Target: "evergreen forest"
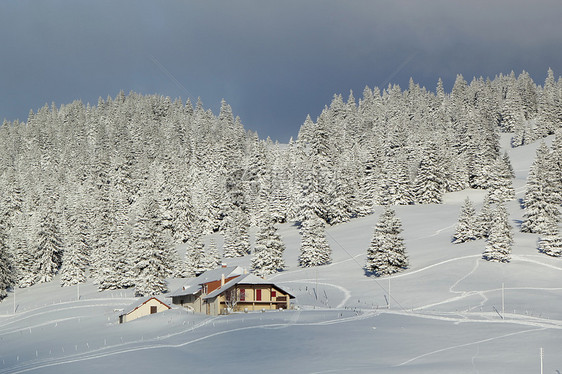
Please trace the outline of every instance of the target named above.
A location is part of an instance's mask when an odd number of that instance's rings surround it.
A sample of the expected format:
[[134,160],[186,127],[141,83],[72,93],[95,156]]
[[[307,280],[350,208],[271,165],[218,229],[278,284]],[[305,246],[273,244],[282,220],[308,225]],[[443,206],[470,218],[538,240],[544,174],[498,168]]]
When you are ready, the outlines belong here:
[[[135,287],[140,296],[166,291],[166,277],[188,277],[219,265],[222,258],[254,254],[251,270],[260,276],[283,270],[283,244],[275,230],[276,223],[295,222],[302,228],[303,244],[299,265],[305,267],[330,263],[330,251],[324,235],[325,227],[370,214],[377,208],[393,218],[389,205],[440,204],[444,193],[472,188],[488,190],[489,209],[474,220],[474,207],[467,200],[461,229],[453,240],[457,242],[490,237],[484,258],[508,262],[509,232],[502,203],[513,198],[509,158],[500,152],[500,134],[509,134],[513,148],[556,134],[552,147],[540,146],[532,168],[525,197],[526,215],[521,230],[542,234],[541,252],[560,256],[559,207],[562,200],[562,81],[550,69],[543,84],[536,84],[527,73],[499,75],[493,79],[475,78],[469,83],[459,74],[450,92],[446,92],[440,79],[433,91],[411,81],[406,90],[395,84],[382,89],[365,87],[360,97],[336,95],[315,120],[307,116],[297,136],[287,144],[280,144],[247,130],[224,99],[217,115],[200,102],[124,92],[91,105],[78,101],[63,105],[48,105],[30,114],[26,122],[3,122],[0,132],[0,300],[11,286],[25,287],[52,280],[59,273],[62,287],[93,280],[100,290]],[[368,272],[388,274],[408,265],[401,251],[396,264],[367,265]],[[203,238],[214,233],[224,236],[223,248],[203,244]],[[385,229],[382,221],[372,242],[388,242],[380,234],[389,231],[396,235],[402,229]],[[250,245],[249,227],[257,227],[258,233],[254,250]],[[376,247],[369,254],[377,262]],[[175,249],[181,244],[187,249],[182,253]]]

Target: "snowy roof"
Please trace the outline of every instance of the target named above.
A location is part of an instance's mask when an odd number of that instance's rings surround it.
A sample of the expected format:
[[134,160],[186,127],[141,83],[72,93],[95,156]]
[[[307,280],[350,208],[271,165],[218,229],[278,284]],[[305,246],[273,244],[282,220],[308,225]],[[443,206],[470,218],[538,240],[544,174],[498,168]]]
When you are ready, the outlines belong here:
[[253,274],[246,274],[239,277],[233,279],[223,285],[207,295],[202,299],[207,299],[214,298],[235,285],[239,284],[246,285],[271,285],[290,296],[291,298],[295,298],[286,291],[272,282],[259,277]]
[[175,291],[166,297],[172,297],[192,295],[198,293],[201,289],[201,285],[209,282],[216,281],[221,279],[223,275],[227,278],[238,275],[243,274],[243,268],[238,266],[234,266],[230,267],[222,267],[207,271],[194,278],[190,278],[183,286],[182,288]]
[[236,275],[240,275],[244,273],[244,269],[239,266],[233,266],[229,267],[221,267],[211,270],[206,271],[195,278],[198,282],[198,284],[202,284],[222,279],[222,274],[226,278]]
[[198,293],[201,289],[201,285],[199,285],[196,281],[195,283],[196,278],[191,279],[194,281],[186,284],[179,289],[170,294],[167,295],[167,297],[172,297],[181,296],[192,295]]
[[152,299],[156,300],[170,309],[172,308],[168,305],[168,304],[164,302],[159,298],[155,296],[148,296],[141,298],[136,301],[123,310],[122,315],[125,315],[130,313]]

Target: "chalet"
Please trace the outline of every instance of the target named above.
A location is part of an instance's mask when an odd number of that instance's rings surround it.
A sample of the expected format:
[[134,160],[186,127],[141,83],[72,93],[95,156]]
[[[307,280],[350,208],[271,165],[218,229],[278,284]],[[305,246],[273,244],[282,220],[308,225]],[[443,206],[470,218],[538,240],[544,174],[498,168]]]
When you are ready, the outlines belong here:
[[227,268],[223,267],[206,272],[197,277],[192,279],[181,289],[170,295],[173,304],[181,305],[195,312],[211,315],[225,314],[229,312],[286,309],[290,308],[290,299],[295,297],[280,287],[271,282],[258,277],[252,274],[247,274],[239,267],[233,267]]
[[151,296],[140,299],[131,305],[126,309],[123,312],[119,317],[119,323],[129,322],[138,318],[152,314],[159,313],[171,309],[171,307],[156,297]]
[[213,315],[226,313],[230,311],[248,311],[265,310],[286,309],[290,308],[290,300],[293,296],[278,286],[271,282],[251,274],[244,274],[225,283],[218,288],[203,297],[203,301],[206,305],[207,313]]
[[206,313],[206,305],[204,305],[202,297],[220,287],[223,280],[226,282],[231,280],[243,274],[245,269],[237,266],[231,267],[223,267],[207,271],[195,278],[191,278],[183,287],[170,295],[173,304],[180,305],[196,313]]

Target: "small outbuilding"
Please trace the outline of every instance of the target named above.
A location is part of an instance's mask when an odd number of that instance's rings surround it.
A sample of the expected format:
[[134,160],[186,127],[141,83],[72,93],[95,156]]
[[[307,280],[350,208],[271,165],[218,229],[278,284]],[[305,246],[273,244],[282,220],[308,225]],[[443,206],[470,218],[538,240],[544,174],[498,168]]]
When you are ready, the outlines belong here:
[[158,298],[154,296],[150,296],[141,299],[132,304],[126,309],[123,312],[119,317],[119,323],[129,322],[138,318],[146,316],[152,314],[159,313],[172,308],[169,305],[165,303]]

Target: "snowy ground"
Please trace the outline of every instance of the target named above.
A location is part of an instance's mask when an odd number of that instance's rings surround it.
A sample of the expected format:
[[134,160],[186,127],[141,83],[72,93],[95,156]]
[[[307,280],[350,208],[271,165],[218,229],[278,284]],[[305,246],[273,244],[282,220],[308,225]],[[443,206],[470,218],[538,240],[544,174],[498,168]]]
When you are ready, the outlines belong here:
[[[300,239],[297,228],[289,224],[279,227],[286,246],[287,271],[270,277],[295,295],[299,310],[211,317],[195,315],[176,309],[121,325],[117,324],[118,311],[133,302],[132,290],[97,292],[92,284],[62,289],[57,282],[17,290],[0,304],[0,373],[72,373],[127,372],[150,373],[159,370],[205,373],[250,371],[258,367],[269,372],[322,373],[523,373],[540,372],[540,347],[544,348],[544,373],[562,372],[562,283],[562,260],[539,254],[536,249],[537,236],[518,233],[518,226],[523,213],[516,198],[508,207],[516,235],[510,264],[489,263],[480,258],[486,244],[482,241],[456,245],[450,243],[462,201],[469,194],[478,207],[483,197],[480,190],[447,195],[443,205],[397,207],[397,214],[402,220],[411,269],[389,278],[366,277],[362,269],[375,222],[379,213],[328,229],[328,238],[333,250],[333,264],[311,269],[298,269],[297,260]],[[522,198],[525,181],[537,144],[509,151],[517,177],[514,183],[518,198]],[[249,266],[248,256],[229,263]],[[178,280],[172,280],[171,289],[179,285]],[[502,311],[502,284],[504,291],[504,303]]]

